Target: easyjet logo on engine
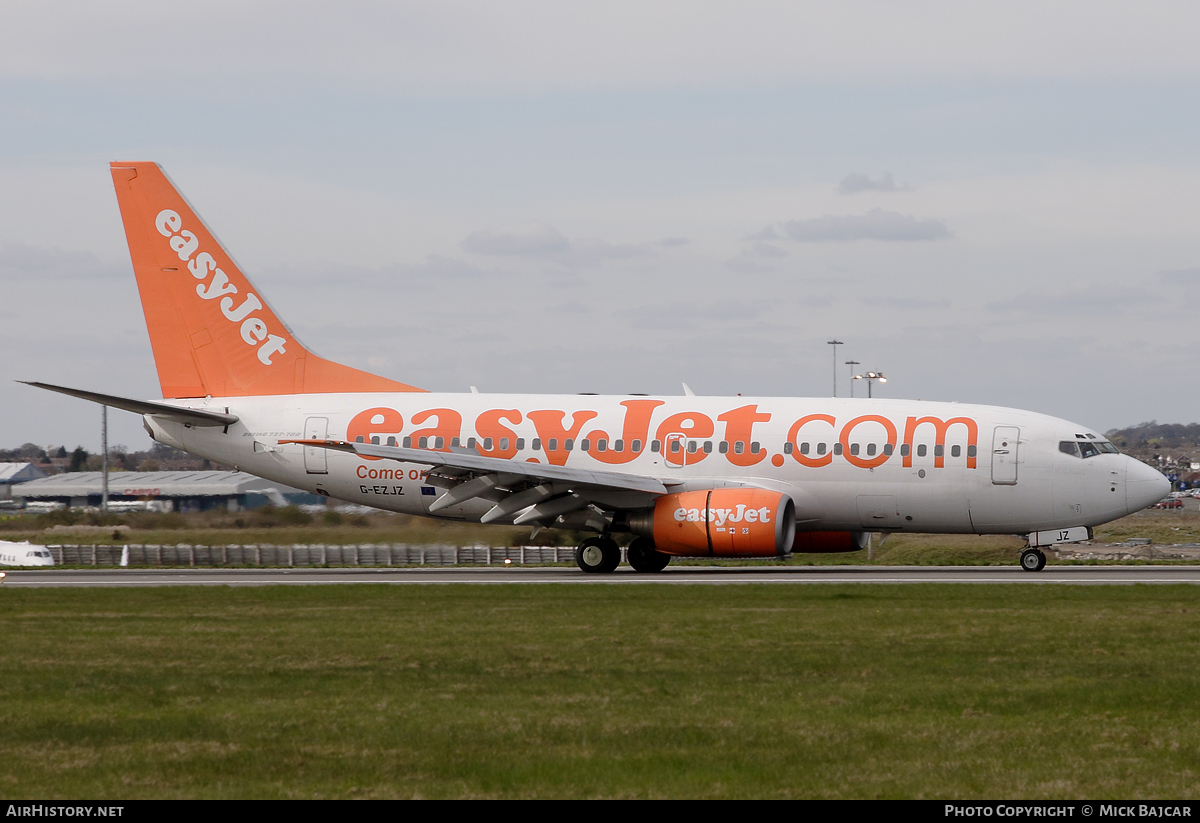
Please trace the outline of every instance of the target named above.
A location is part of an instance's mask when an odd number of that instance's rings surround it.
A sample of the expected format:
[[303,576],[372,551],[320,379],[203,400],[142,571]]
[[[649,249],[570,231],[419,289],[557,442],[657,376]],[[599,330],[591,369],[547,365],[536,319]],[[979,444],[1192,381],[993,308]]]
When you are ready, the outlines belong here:
[[723,508],[677,508],[674,512],[674,519],[678,522],[710,522],[721,527],[727,523],[770,523],[771,512],[770,507],[748,508],[746,504],[737,504],[735,509]]
[[162,209],[155,218],[155,227],[162,236],[169,238],[170,247],[187,266],[189,271],[196,280],[203,281],[196,286],[196,293],[203,300],[219,300],[219,307],[224,317],[231,323],[240,325],[240,336],[247,345],[256,346],[258,360],[268,366],[272,365],[271,356],[276,353],[285,353],[285,337],[272,334],[265,321],[253,313],[263,309],[263,304],[255,294],[248,292],[241,303],[235,307],[235,296],[238,292],[237,286],[229,282],[229,278],[209,252],[199,250],[200,242],[193,232],[183,228],[183,221],[178,213],[170,209]]

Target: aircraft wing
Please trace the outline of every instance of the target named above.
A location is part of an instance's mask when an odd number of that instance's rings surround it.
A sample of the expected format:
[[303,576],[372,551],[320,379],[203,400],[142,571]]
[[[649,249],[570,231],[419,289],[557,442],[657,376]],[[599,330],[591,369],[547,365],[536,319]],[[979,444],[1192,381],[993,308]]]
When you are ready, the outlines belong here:
[[597,517],[601,510],[644,508],[652,505],[655,498],[669,493],[664,482],[649,476],[579,469],[534,462],[524,462],[482,456],[473,450],[458,448],[447,452],[333,440],[280,440],[279,444],[293,443],[372,457],[431,466],[427,481],[446,490],[429,508],[430,514],[477,497],[497,504],[480,519],[485,523],[511,519],[515,524],[536,523],[547,525],[552,521],[592,507]]

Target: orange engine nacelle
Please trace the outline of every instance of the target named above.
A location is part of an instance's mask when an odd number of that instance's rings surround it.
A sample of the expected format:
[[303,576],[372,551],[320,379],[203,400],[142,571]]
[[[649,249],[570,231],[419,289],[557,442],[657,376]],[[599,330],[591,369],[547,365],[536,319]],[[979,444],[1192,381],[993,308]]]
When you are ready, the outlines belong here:
[[791,551],[798,553],[834,553],[858,551],[866,548],[868,536],[866,532],[809,531],[796,533]]
[[667,495],[658,499],[654,509],[630,520],[635,532],[652,538],[658,551],[673,556],[741,556],[762,557],[784,555],[790,551],[795,535],[795,507],[790,497],[781,493],[758,489],[743,488],[706,490]]

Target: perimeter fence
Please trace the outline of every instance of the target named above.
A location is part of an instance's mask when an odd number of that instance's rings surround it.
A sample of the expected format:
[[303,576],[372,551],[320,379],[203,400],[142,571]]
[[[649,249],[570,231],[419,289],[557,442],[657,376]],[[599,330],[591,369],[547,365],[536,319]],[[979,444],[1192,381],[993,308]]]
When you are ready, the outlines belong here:
[[130,566],[259,566],[284,567],[307,566],[379,566],[502,564],[507,560],[515,564],[570,563],[574,561],[574,548],[531,546],[508,547],[436,545],[418,545],[389,543],[342,545],[316,544],[244,544],[213,546],[188,544],[48,545],[43,547],[51,552],[57,565],[120,566],[123,559]]

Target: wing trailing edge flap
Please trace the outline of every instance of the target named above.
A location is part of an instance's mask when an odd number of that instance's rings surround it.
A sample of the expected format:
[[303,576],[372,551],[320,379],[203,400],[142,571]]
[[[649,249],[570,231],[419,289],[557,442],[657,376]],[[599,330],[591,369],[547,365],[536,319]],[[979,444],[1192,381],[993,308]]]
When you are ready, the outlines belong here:
[[175,406],[165,403],[139,400],[69,388],[32,381],[17,381],[31,386],[68,395],[100,404],[140,414],[162,417],[193,426],[208,427],[223,427],[238,422],[239,418],[232,414]]
[[479,497],[497,504],[480,519],[487,523],[513,518],[517,524],[543,523],[595,506],[613,509],[643,508],[652,505],[655,498],[668,493],[667,487],[659,480],[647,476],[577,469],[540,463],[522,462],[482,456],[469,448],[437,451],[333,440],[280,440],[280,444],[294,443],[355,454],[431,466],[428,482],[447,490],[429,507],[430,514]]

